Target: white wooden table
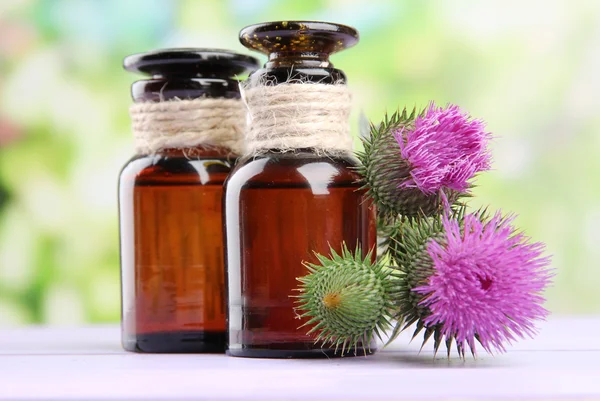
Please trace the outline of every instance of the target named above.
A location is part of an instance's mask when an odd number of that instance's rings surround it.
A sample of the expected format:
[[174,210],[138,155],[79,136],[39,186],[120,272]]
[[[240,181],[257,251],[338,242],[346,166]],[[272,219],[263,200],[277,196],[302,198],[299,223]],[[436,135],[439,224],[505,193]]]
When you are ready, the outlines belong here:
[[7,329],[0,330],[0,399],[55,399],[59,400],[110,399],[182,400],[187,399],[325,400],[329,401],[347,399],[365,400],[468,399],[571,399],[600,400],[600,317],[594,318],[554,318],[541,326],[541,335],[534,340],[523,341],[510,348],[508,353],[492,357],[482,353],[477,360],[468,359],[464,362],[454,357],[449,361],[441,351],[437,359],[433,359],[430,347],[418,354],[418,342],[407,346],[408,336],[402,337],[396,343],[373,356],[325,360],[277,360],[232,358],[221,355],[155,355],[126,353],[120,349],[118,327],[58,328],[42,327]]

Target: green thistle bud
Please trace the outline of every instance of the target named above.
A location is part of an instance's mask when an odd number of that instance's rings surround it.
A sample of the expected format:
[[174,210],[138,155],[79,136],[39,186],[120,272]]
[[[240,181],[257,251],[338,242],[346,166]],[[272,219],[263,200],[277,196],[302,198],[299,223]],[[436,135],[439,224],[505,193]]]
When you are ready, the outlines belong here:
[[375,333],[380,338],[380,331],[385,331],[390,325],[388,320],[393,306],[391,298],[394,287],[393,270],[387,268],[379,262],[371,262],[372,255],[370,251],[363,260],[360,249],[353,254],[344,244],[340,256],[332,248],[330,258],[317,254],[320,264],[304,263],[310,272],[307,276],[299,278],[300,284],[297,309],[300,313],[300,318],[310,318],[302,327],[313,325],[308,334],[317,333],[316,341],[321,341],[325,344],[335,345],[336,349],[342,346],[342,354],[347,347],[356,348],[361,341],[366,350]]
[[[431,239],[442,243],[445,237],[441,214],[433,217],[424,217],[417,219],[400,219],[390,228],[390,236],[388,242],[388,253],[398,271],[397,290],[395,301],[396,305],[396,315],[393,316],[397,323],[387,343],[389,343],[396,339],[399,333],[416,323],[416,329],[413,335],[414,339],[425,327],[424,321],[430,314],[429,308],[420,304],[423,300],[423,296],[413,291],[413,289],[425,284],[434,271],[433,262],[427,251],[427,245]],[[443,338],[441,325],[426,328],[423,345],[434,335],[434,347],[437,352]],[[464,207],[458,210],[456,214],[464,214]]]
[[380,215],[385,222],[399,215],[410,217],[424,215],[428,216],[437,214],[443,209],[443,193],[447,196],[449,203],[454,202],[457,198],[455,191],[445,189],[432,194],[426,194],[418,188],[400,188],[402,184],[411,180],[411,168],[406,160],[402,158],[399,144],[394,137],[394,133],[403,129],[409,130],[414,129],[414,123],[417,116],[415,108],[409,115],[405,108],[402,112],[396,112],[390,116],[386,115],[381,123],[377,126],[371,124],[369,134],[363,139],[364,151],[356,153],[362,164],[358,171],[364,176],[365,183],[364,188],[376,204]]

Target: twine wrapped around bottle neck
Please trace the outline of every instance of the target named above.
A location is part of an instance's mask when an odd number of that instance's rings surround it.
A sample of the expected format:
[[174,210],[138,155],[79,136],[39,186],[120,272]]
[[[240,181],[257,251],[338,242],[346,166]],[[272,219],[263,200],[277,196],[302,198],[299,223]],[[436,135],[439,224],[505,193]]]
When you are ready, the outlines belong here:
[[180,149],[200,146],[229,148],[236,154],[241,153],[243,146],[243,136],[246,120],[246,108],[241,100],[237,99],[211,98],[202,97],[197,99],[185,100],[176,99],[162,102],[145,102],[132,104],[129,110],[132,122],[136,151],[143,154],[152,154],[163,149]]
[[323,84],[310,82],[271,84],[253,84],[248,81],[241,85],[242,96],[248,108],[248,125],[246,131],[245,155],[254,155],[269,151],[286,152],[304,148],[312,148],[315,152],[325,154],[347,154],[352,152],[352,139],[350,135],[349,119],[352,103],[351,93],[345,84]]

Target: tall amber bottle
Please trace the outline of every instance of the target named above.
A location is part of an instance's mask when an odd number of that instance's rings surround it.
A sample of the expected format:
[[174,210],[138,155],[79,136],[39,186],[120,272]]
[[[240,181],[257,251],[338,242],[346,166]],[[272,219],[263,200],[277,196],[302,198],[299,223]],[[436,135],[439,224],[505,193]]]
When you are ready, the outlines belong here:
[[[321,346],[306,334],[308,328],[298,329],[304,321],[298,320],[294,310],[294,289],[298,287],[297,277],[308,274],[303,261],[317,262],[314,252],[329,254],[331,246],[339,252],[344,241],[351,250],[359,244],[365,253],[375,246],[376,238],[374,211],[360,189],[359,177],[354,169],[358,163],[350,151],[343,154],[296,146],[292,149],[272,148],[242,157],[225,184],[226,253],[228,278],[228,355],[245,357],[304,358],[340,355],[334,349]],[[270,85],[315,83],[331,85],[345,84],[346,78],[342,71],[333,67],[328,58],[329,54],[355,44],[359,37],[353,28],[335,24],[288,21],[255,25],[243,29],[240,34],[241,44],[269,55],[269,63],[249,77],[249,82],[264,82]],[[363,354],[363,349],[349,350],[348,355]],[[249,103],[251,118],[253,110]]]
[[[133,101],[146,108],[132,112],[138,153],[123,167],[119,180],[119,202],[121,249],[122,300],[122,345],[127,351],[146,352],[224,352],[226,335],[225,294],[222,225],[222,185],[230,171],[234,154],[233,149],[223,144],[234,144],[236,133],[231,131],[237,123],[227,118],[236,115],[242,128],[245,121],[245,109],[241,103],[238,82],[232,78],[257,67],[257,59],[225,51],[198,49],[173,49],[129,56],[123,64],[127,70],[150,75],[149,79],[137,81],[132,86]],[[210,110],[206,111],[205,99],[229,99],[222,102],[223,113],[216,115]],[[216,130],[209,133],[194,131],[203,124]],[[219,132],[229,135],[229,142],[223,142]],[[211,123],[206,125],[203,118],[212,118]]]

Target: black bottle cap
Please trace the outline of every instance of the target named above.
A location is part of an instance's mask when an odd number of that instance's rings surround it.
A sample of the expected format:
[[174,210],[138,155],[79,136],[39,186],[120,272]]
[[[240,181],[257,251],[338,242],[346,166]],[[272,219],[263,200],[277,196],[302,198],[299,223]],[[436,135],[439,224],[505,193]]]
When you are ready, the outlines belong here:
[[131,55],[125,58],[123,65],[126,71],[137,72],[157,77],[175,77],[221,78],[225,79],[247,74],[261,66],[256,58],[226,50],[214,49],[186,48],[178,48],[176,49],[164,49]]

